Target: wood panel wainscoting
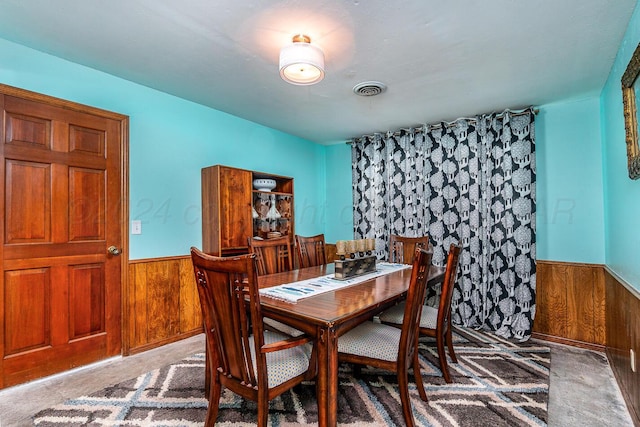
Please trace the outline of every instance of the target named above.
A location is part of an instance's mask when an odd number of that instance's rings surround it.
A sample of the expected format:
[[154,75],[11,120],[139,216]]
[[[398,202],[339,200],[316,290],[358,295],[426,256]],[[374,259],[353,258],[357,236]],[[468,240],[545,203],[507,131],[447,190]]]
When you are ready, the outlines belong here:
[[571,263],[550,261],[537,261],[536,312],[532,337],[540,339],[605,352],[613,371],[635,425],[640,427],[640,366],[636,361],[636,372],[632,371],[630,350],[634,349],[637,359],[640,348],[640,294],[603,265]]
[[533,337],[561,343],[600,351],[604,351],[606,343],[604,272],[603,265],[570,263],[538,260],[537,264],[536,299],[536,313],[533,328]]
[[171,257],[135,260],[129,261],[129,275],[124,314],[125,321],[123,354],[127,355],[136,353],[186,338],[203,332],[200,306],[195,281],[192,262],[189,255]]
[[[607,347],[606,352],[615,377],[624,397],[635,425],[640,427],[640,364],[637,359],[640,351],[640,293],[605,267],[604,272],[604,277],[606,293],[606,315]],[[635,351],[635,373],[632,367],[631,350]]]

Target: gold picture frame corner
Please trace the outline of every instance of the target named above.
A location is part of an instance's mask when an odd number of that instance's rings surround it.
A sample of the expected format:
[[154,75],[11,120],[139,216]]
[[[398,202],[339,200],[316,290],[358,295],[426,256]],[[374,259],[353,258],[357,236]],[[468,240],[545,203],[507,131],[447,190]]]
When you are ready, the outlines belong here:
[[640,92],[640,79],[638,79],[640,72],[640,42],[633,54],[621,79],[626,139],[628,171],[629,177],[634,180],[640,179],[640,148],[638,140],[638,113],[636,105],[636,92]]

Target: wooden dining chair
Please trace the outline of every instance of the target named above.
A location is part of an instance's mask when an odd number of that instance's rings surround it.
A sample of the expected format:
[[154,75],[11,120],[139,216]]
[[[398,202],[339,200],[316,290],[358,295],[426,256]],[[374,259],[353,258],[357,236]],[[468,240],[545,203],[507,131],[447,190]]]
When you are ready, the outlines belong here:
[[303,268],[327,264],[326,263],[325,246],[325,242],[324,233],[310,237],[306,237],[299,235],[295,235],[295,242],[299,268]]
[[407,264],[412,264],[415,251],[416,248],[421,248],[425,250],[429,250],[429,239],[428,235],[419,237],[407,237],[394,234],[390,234],[389,257],[389,261],[394,263]]
[[[256,255],[257,272],[259,276],[293,270],[290,242],[288,237],[272,238],[265,240],[250,238],[248,239],[249,251]],[[264,318],[264,323],[268,329],[276,331],[292,337],[297,337],[304,334],[297,329],[276,320],[269,318]]]
[[[420,335],[431,337],[436,339],[437,348],[440,367],[444,378],[447,383],[452,382],[448,366],[445,350],[445,345],[447,346],[449,355],[454,363],[457,363],[457,358],[455,354],[452,339],[452,327],[450,319],[451,311],[451,301],[457,272],[459,256],[461,250],[460,246],[453,244],[450,247],[446,265],[445,274],[440,295],[438,308],[426,305],[423,307],[420,322]],[[405,303],[401,303],[379,314],[379,319],[383,324],[392,325],[398,327],[403,324],[404,309]]]
[[312,379],[315,375],[315,363],[309,363],[312,352],[312,339],[306,335],[294,338],[275,332],[264,330],[258,291],[257,275],[254,254],[221,258],[206,254],[192,246],[191,253],[206,335],[207,367],[211,380],[208,399],[209,403],[205,426],[212,427],[216,421],[221,393],[223,386],[243,397],[257,402],[258,426],[267,426],[269,401],[303,381]]
[[292,270],[293,268],[292,256],[290,240],[287,235],[282,237],[263,240],[250,237],[248,239],[249,252],[256,255],[257,267],[258,275],[272,274]]
[[358,365],[367,365],[396,372],[397,376],[404,420],[406,425],[410,427],[414,426],[414,422],[408,388],[408,369],[412,366],[416,384],[421,400],[428,401],[421,375],[417,350],[419,321],[426,291],[426,286],[433,253],[418,248],[414,257],[413,267],[407,297],[408,302],[405,306],[404,319],[401,329],[379,323],[367,322],[361,324],[338,338],[338,361],[352,363]]

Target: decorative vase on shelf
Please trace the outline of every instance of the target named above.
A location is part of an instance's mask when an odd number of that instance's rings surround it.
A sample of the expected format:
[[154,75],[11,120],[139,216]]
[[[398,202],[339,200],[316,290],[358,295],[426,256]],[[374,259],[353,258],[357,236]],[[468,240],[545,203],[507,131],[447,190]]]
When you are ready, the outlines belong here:
[[253,184],[254,188],[259,191],[264,191],[269,192],[275,188],[276,186],[276,181],[273,179],[254,179]]
[[283,218],[286,218],[290,217],[291,209],[291,198],[288,196],[283,196],[285,197],[280,197],[277,202],[277,206],[278,210]]
[[271,206],[266,216],[267,219],[272,220],[276,220],[282,216],[276,208],[275,197],[276,196],[272,196],[271,199]]

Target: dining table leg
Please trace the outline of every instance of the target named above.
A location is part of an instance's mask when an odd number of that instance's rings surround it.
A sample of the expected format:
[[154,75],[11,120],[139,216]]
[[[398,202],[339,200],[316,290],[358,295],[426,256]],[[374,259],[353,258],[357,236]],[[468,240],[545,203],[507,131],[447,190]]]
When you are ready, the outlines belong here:
[[338,351],[336,330],[332,327],[320,329],[318,340],[318,364],[317,387],[318,413],[318,423],[320,427],[335,427],[337,424],[337,406],[338,384]]

